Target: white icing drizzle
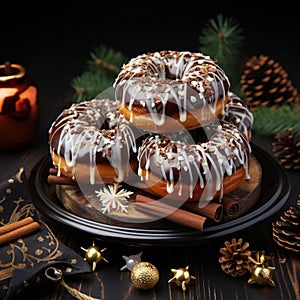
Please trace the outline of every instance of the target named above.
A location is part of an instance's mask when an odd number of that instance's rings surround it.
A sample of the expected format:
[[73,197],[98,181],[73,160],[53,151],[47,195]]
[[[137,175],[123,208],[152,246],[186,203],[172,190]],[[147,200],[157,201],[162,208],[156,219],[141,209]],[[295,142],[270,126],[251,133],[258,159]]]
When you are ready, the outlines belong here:
[[[108,99],[98,100],[95,99],[72,105],[69,109],[64,110],[52,124],[49,131],[49,142],[51,155],[57,154],[59,158],[57,166],[59,177],[61,174],[61,156],[65,159],[66,165],[71,168],[73,177],[75,176],[76,165],[81,162],[89,165],[90,171],[90,183],[95,184],[97,160],[96,158],[99,153],[109,161],[110,165],[116,169],[118,176],[115,180],[120,182],[124,179],[126,170],[124,166],[129,166],[130,151],[137,152],[136,139],[134,134],[128,123],[118,111],[116,102]],[[57,150],[55,148],[55,140],[58,134]],[[105,121],[108,128],[103,129]],[[124,162],[124,158],[128,160]]]
[[247,136],[248,136],[253,125],[254,120],[253,115],[250,111],[246,103],[240,99],[237,95],[232,92],[228,92],[228,101],[225,107],[223,114],[222,114],[220,119],[223,120],[231,122],[237,126],[237,128]]
[[[199,184],[203,191],[199,204],[201,206],[214,198],[216,193],[220,191],[220,200],[223,196],[223,180],[225,176],[230,176],[235,173],[238,168],[244,167],[246,171],[246,178],[249,179],[248,166],[251,150],[248,140],[239,131],[234,125],[223,121],[220,125],[213,125],[213,133],[208,142],[190,145],[182,141],[168,140],[170,139],[163,140],[162,135],[151,135],[145,139],[143,143],[138,150],[138,157],[139,164],[138,173],[142,180],[148,181],[149,172],[154,172],[157,176],[166,182],[166,189],[169,194],[173,194],[176,184],[178,188],[178,195],[181,196],[183,185],[188,185],[190,197],[192,198],[195,185]],[[174,174],[175,170],[178,170],[176,183]]]
[[[222,111],[224,108],[224,104],[229,86],[229,81],[223,70],[208,56],[198,53],[170,51],[162,51],[153,53],[143,54],[131,59],[122,69],[114,83],[116,100],[120,101],[122,108],[128,103],[128,108],[131,112],[130,119],[132,123],[132,107],[137,100],[142,106],[146,107],[154,123],[159,126],[163,125],[165,121],[165,112],[168,101],[172,101],[176,103],[178,109],[180,121],[185,122],[187,111],[207,106],[213,115],[216,111],[217,100],[222,99]],[[158,102],[162,104],[161,112],[157,112],[156,105]]]

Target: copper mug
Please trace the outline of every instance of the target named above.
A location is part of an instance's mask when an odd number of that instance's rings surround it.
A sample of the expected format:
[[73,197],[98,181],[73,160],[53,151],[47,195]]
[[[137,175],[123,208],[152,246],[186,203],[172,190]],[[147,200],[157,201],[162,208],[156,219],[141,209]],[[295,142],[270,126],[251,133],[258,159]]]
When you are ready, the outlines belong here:
[[24,67],[18,64],[13,64],[7,62],[0,66],[0,150],[9,150],[21,148],[28,145],[33,139],[37,130],[39,117],[38,100],[39,93],[37,84],[27,75]]

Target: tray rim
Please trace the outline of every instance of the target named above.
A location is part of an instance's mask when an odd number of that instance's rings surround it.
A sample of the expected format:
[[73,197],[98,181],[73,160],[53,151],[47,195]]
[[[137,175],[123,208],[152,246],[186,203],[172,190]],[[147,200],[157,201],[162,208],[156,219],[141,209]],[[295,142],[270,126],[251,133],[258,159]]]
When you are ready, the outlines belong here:
[[33,168],[28,177],[29,187],[33,197],[34,203],[41,214],[52,220],[68,227],[104,240],[107,240],[119,243],[147,246],[156,245],[181,245],[203,243],[250,227],[270,217],[279,211],[285,204],[291,191],[291,184],[287,173],[269,153],[251,142],[252,152],[256,159],[260,162],[262,170],[262,182],[264,179],[264,166],[270,164],[273,166],[272,174],[276,175],[277,185],[275,192],[263,205],[238,218],[219,224],[205,228],[202,232],[188,228],[166,228],[158,229],[132,228],[106,224],[87,219],[76,215],[55,203],[49,199],[43,187],[47,186],[46,179],[42,182],[41,179],[46,166],[51,163],[50,154],[45,155]]

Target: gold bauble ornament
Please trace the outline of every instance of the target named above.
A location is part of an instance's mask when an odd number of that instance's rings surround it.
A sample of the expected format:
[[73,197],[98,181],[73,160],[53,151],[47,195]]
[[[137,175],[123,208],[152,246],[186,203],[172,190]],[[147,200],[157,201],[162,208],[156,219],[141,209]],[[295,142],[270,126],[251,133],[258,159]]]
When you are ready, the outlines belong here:
[[99,247],[95,246],[94,241],[92,245],[87,249],[86,249],[82,247],[80,248],[85,251],[85,256],[84,261],[85,259],[88,263],[92,264],[92,270],[95,271],[97,264],[98,263],[103,260],[108,263],[108,259],[107,261],[102,255],[102,253],[108,248],[100,249]]
[[194,276],[190,275],[189,270],[188,272],[189,266],[188,266],[184,268],[175,269],[171,269],[171,270],[174,275],[168,282],[169,283],[173,282],[177,285],[181,287],[183,291],[186,291],[186,286],[191,280],[191,279],[195,280],[197,278]]
[[159,279],[159,273],[156,267],[152,264],[148,262],[142,262],[135,264],[131,271],[130,278],[133,285],[135,287],[139,289],[144,289],[144,290],[153,288],[157,283]]

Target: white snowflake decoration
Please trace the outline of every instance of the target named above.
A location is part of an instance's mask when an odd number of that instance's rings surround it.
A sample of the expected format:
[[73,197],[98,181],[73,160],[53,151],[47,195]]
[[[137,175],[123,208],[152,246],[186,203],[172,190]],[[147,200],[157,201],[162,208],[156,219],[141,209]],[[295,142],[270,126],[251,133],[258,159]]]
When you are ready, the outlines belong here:
[[102,190],[96,191],[95,192],[99,198],[99,202],[100,201],[102,205],[102,210],[101,208],[102,213],[106,213],[106,212],[110,213],[110,210],[113,209],[121,212],[125,212],[127,213],[128,204],[128,200],[127,200],[133,193],[133,192],[123,189],[119,190],[120,186],[119,183],[114,183],[114,185],[109,185],[108,188],[103,188]]

